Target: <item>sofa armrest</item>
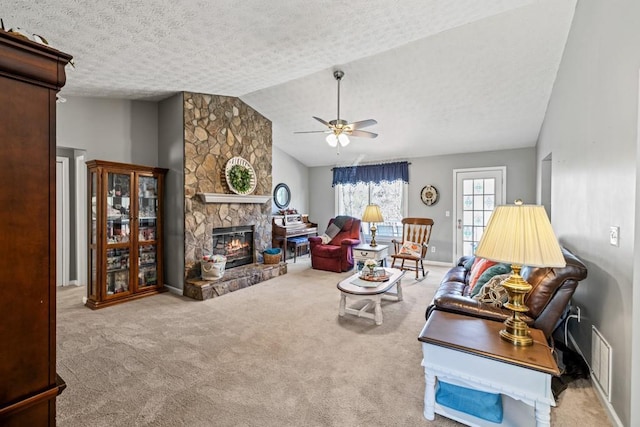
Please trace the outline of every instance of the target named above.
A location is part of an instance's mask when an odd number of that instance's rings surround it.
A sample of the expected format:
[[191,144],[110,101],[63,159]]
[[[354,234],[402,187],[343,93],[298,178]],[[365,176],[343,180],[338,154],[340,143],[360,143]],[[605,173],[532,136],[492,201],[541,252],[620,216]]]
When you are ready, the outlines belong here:
[[322,238],[319,236],[309,236],[308,238],[310,245],[310,252],[312,252],[315,247],[322,244]]
[[[457,282],[446,282],[441,285],[433,299],[431,306],[427,310],[426,315],[427,319],[432,310],[435,309],[460,314],[483,318],[488,320],[503,321],[512,316],[513,312],[505,308],[497,307],[483,303],[475,299],[463,295],[465,285]],[[534,320],[525,314],[519,316],[529,325],[533,324]]]
[[360,244],[360,240],[358,239],[347,239],[349,238],[341,240],[341,245],[344,246],[355,246]]

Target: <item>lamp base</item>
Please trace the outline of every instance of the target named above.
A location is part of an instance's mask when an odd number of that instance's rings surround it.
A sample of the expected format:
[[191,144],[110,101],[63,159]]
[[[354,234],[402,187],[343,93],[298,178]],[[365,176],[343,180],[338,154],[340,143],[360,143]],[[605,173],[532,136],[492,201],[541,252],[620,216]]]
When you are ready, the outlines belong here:
[[375,226],[376,225],[372,225],[370,229],[370,230],[372,237],[370,244],[371,247],[373,247],[377,246],[377,244],[375,240],[375,236],[377,229]]
[[502,283],[509,296],[509,300],[503,307],[513,311],[513,316],[509,318],[504,322],[505,328],[499,332],[501,338],[517,346],[529,346],[533,344],[533,341],[529,334],[528,325],[519,317],[520,313],[524,313],[528,311],[528,307],[524,304],[524,299],[526,295],[532,288],[520,275],[521,265],[512,265],[512,275]]
[[504,323],[506,328],[499,332],[502,339],[511,343],[517,346],[529,346],[533,344],[533,341],[529,334],[528,327],[526,323],[518,318],[513,317],[508,319]]

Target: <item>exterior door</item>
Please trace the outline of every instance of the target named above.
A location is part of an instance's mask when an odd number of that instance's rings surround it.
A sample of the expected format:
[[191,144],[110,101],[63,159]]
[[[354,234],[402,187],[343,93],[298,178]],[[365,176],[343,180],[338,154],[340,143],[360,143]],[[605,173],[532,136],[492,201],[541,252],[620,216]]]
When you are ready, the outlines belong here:
[[494,167],[492,168],[464,169],[454,170],[454,196],[455,204],[454,219],[454,232],[455,240],[454,262],[462,255],[473,255],[484,230],[495,207],[504,203],[506,195],[506,167]]

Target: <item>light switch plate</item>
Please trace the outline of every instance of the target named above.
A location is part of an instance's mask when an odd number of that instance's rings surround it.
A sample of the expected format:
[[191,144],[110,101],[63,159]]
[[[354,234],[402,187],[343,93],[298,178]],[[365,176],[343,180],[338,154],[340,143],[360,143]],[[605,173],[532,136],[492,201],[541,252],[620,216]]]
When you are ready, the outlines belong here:
[[619,227],[617,226],[611,226],[610,229],[610,245],[618,247],[619,245]]

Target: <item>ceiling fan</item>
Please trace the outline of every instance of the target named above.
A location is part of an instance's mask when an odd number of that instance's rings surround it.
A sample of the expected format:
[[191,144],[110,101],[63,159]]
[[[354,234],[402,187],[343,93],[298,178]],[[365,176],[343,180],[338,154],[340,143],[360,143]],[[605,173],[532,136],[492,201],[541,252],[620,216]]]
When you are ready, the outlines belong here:
[[347,121],[340,119],[340,82],[344,76],[344,72],[340,70],[336,70],[333,74],[338,83],[337,86],[337,119],[329,121],[314,116],[312,117],[329,128],[328,130],[316,131],[301,131],[293,133],[328,133],[326,140],[331,147],[336,147],[339,143],[343,148],[350,143],[349,136],[372,138],[376,138],[378,134],[360,129],[377,124],[377,120],[370,119],[349,123]]

